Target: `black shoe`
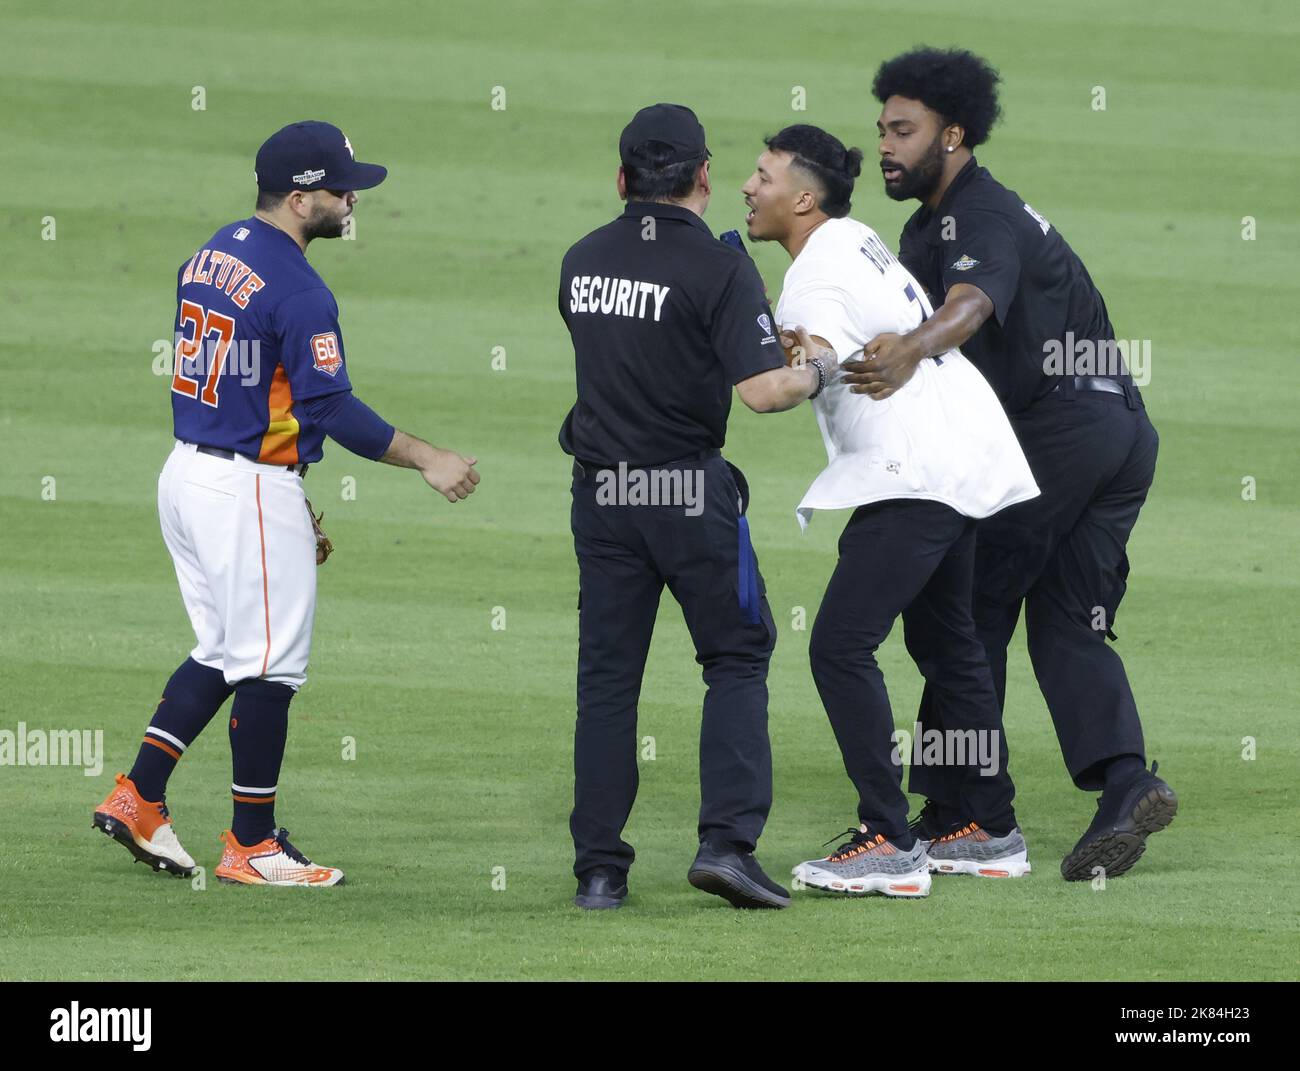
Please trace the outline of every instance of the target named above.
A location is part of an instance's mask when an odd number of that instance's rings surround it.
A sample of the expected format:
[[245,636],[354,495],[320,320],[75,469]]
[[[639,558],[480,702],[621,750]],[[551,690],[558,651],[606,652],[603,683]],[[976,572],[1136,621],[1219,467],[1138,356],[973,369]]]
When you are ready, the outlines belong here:
[[585,873],[579,882],[577,893],[574,898],[575,905],[586,910],[615,909],[621,907],[628,891],[625,873],[613,867],[598,867]]
[[791,904],[790,893],[766,875],[751,852],[741,851],[727,843],[711,844],[707,841],[702,843],[688,873],[688,880],[691,885],[703,891],[723,897],[736,908],[785,908]]
[[909,824],[909,830],[917,839],[931,842],[949,833],[958,831],[963,825],[960,817],[954,817],[947,807],[937,801],[927,798],[920,812]]
[[1098,802],[1098,812],[1088,829],[1060,866],[1065,880],[1079,881],[1092,879],[1094,868],[1101,868],[1105,877],[1115,877],[1126,873],[1144,853],[1148,836],[1167,827],[1177,813],[1178,799],[1171,787],[1155,774],[1159,764],[1153,763],[1150,771],[1144,770],[1128,783],[1113,790],[1104,791]]

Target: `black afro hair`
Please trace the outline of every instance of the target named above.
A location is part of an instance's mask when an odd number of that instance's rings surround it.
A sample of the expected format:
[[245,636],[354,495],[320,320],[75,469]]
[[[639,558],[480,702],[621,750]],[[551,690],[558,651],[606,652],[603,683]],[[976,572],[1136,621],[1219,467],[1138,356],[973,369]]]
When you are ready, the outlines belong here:
[[873,95],[882,103],[895,95],[919,101],[942,117],[946,123],[960,125],[965,132],[964,144],[971,149],[983,143],[1002,114],[997,98],[998,73],[986,61],[967,50],[919,47],[882,63],[873,82]]

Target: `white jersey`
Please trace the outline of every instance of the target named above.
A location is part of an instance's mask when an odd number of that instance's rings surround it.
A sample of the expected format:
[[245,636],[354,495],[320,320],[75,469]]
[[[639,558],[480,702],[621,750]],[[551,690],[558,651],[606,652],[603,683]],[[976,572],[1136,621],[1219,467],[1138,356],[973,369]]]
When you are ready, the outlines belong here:
[[[1008,506],[1037,496],[1039,491],[1002,406],[982,375],[957,349],[921,362],[910,381],[888,399],[878,401],[834,381],[812,403],[829,458],[796,510],[802,528],[815,510],[849,508],[887,499],[926,499],[940,502],[971,518],[984,518]],[[842,361],[859,358],[864,345],[879,334],[911,332],[933,312],[923,290],[871,228],[851,219],[829,219],[816,229],[787,272],[776,315],[783,328],[798,325],[828,341]]]

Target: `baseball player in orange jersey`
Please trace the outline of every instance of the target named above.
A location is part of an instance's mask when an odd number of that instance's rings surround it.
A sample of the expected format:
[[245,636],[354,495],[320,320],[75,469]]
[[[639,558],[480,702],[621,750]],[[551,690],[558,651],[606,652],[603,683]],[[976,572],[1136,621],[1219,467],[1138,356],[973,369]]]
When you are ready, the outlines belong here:
[[476,459],[430,445],[388,425],[351,392],[335,298],[304,256],[312,238],[340,238],[361,190],[379,185],[387,169],[357,162],[343,131],[325,122],[300,122],[279,130],[261,146],[256,160],[257,214],[222,228],[178,270],[175,367],[171,387],[176,442],[159,478],[160,523],[198,643],[167,683],[129,776],[117,775],[115,788],[94,813],[93,824],[156,870],[187,877],[196,867],[175,834],[165,799],[167,779],[188,747],[233,693],[230,726],[234,817],[215,876],[239,884],[328,887],[344,881],[341,869],[311,863],[275,823],[274,807],[291,700],[306,678],[315,605],[316,569],[332,549],[309,510],[302,484],[307,465],[320,460],[326,435],[359,456],[419,471],[427,483],[453,503],[470,495],[479,481]]

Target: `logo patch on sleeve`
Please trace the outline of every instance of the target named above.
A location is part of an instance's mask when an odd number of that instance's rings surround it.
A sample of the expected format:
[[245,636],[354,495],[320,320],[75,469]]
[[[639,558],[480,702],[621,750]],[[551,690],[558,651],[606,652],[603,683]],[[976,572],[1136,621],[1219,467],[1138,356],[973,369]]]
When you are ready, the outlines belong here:
[[342,363],[342,359],[337,338],[333,331],[312,336],[310,343],[314,367],[318,370],[334,378]]
[[966,254],[963,255],[949,267],[953,270],[962,271],[966,271],[978,266],[980,262]]
[[1023,208],[1038,224],[1043,234],[1046,235],[1051,228],[1051,224],[1040,214],[1027,204],[1023,204]]

